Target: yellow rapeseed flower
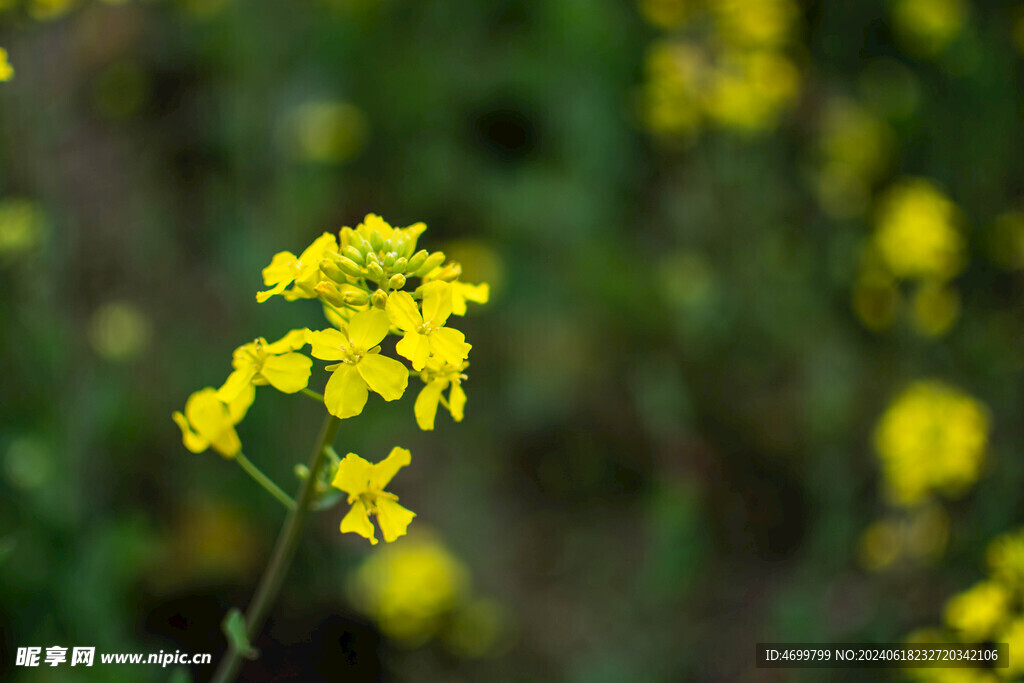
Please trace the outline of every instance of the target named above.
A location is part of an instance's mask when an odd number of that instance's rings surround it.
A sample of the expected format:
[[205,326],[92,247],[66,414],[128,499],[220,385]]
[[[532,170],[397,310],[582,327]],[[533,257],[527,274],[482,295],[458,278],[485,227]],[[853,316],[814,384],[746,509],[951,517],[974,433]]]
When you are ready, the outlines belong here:
[[[480,304],[485,304],[489,301],[490,293],[490,287],[488,283],[473,284],[454,280],[449,280],[451,288],[452,314],[464,317],[467,311],[467,301]],[[440,281],[450,266],[436,268],[422,278],[424,283]]]
[[[430,357],[420,375],[425,384],[415,402],[414,411],[418,426],[423,430],[433,430],[438,404],[443,403],[457,423],[463,419],[466,395],[461,386],[461,381],[467,378],[463,371],[468,367],[467,361],[456,365],[449,364],[437,357]],[[444,389],[451,388],[447,402],[442,396]]]
[[369,556],[353,576],[348,587],[353,603],[376,621],[383,633],[389,637],[413,645],[423,643],[438,633],[457,607],[465,601],[469,590],[469,578],[467,569],[446,547],[429,537],[421,534],[408,537],[400,544],[383,548]]
[[987,561],[992,575],[1010,585],[1024,589],[1024,529],[1002,535],[990,542],[986,552]]
[[467,358],[471,345],[466,342],[462,332],[444,326],[453,309],[451,284],[444,282],[430,282],[421,287],[423,306],[422,313],[411,295],[406,292],[394,292],[387,299],[386,310],[391,322],[406,334],[396,346],[396,352],[411,361],[414,370],[423,370],[430,355],[436,355],[451,365],[458,365]]
[[914,294],[912,302],[912,322],[915,329],[920,335],[935,337],[943,335],[951,329],[959,317],[960,311],[960,297],[956,290],[944,283],[931,281],[925,281],[918,286]]
[[964,240],[958,228],[959,213],[955,205],[931,182],[921,179],[906,179],[890,189],[882,199],[877,216],[874,243],[885,265],[897,277],[947,280],[958,274],[965,265]]
[[8,60],[8,53],[4,48],[0,48],[0,81],[8,81],[14,76],[14,70]]
[[978,479],[983,462],[989,427],[988,412],[982,404],[958,390],[936,381],[918,381],[907,388],[890,406],[880,420],[874,435],[875,450],[880,458],[888,496],[896,504],[909,507],[922,503],[931,492],[939,492],[952,496],[960,494]]
[[326,368],[334,371],[326,386],[324,396],[326,407],[336,417],[344,419],[360,414],[367,400],[369,388],[389,402],[402,397],[408,382],[408,370],[400,362],[379,353],[379,344],[387,335],[390,325],[387,314],[377,308],[354,314],[349,324],[339,329],[330,329],[309,333],[308,338],[314,357],[324,360],[342,361]]
[[[333,234],[325,232],[319,237],[297,257],[290,251],[279,252],[273,258],[270,264],[262,272],[265,285],[272,289],[256,293],[257,301],[264,302],[274,295],[283,293],[286,299],[291,300],[302,298],[316,298],[315,287],[320,280],[320,262],[329,253],[338,251],[338,244]],[[292,289],[285,291],[287,287],[294,283]]]
[[398,470],[410,463],[411,455],[407,449],[395,447],[385,460],[373,465],[354,453],[349,453],[339,464],[332,485],[348,494],[348,502],[352,507],[342,520],[340,528],[342,533],[354,532],[370,540],[371,544],[377,544],[374,528],[370,520],[370,514],[375,516],[385,541],[391,542],[404,535],[415,514],[399,504],[397,496],[384,490]]
[[951,598],[947,603],[945,611],[946,624],[961,635],[965,642],[981,642],[988,638],[1008,615],[1012,596],[1009,590],[998,581],[986,580]]
[[308,329],[297,329],[289,332],[282,339],[270,344],[262,337],[235,349],[232,364],[235,369],[218,391],[218,396],[222,401],[230,402],[249,386],[270,385],[284,393],[295,393],[306,387],[311,373],[312,359],[295,351],[307,344]]
[[943,52],[946,48],[961,31],[966,21],[967,7],[963,0],[895,0],[892,5],[892,16],[896,36],[907,50],[917,56],[924,57],[934,57]]
[[254,400],[255,392],[250,384],[248,390],[244,390],[231,402],[226,404],[218,399],[216,390],[211,387],[207,387],[192,394],[186,402],[184,412],[173,412],[172,418],[181,430],[183,443],[187,449],[194,453],[200,453],[211,447],[225,457],[232,458],[241,451],[241,442],[234,428],[243,418]]

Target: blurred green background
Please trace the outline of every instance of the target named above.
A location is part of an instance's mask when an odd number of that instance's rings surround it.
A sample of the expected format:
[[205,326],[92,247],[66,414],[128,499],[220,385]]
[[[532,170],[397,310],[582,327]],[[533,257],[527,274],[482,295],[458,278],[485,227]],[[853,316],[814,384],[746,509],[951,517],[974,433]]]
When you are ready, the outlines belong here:
[[[429,224],[420,244],[461,260],[467,281],[491,283],[492,300],[459,322],[473,345],[465,422],[419,431],[409,397],[390,405],[372,398],[363,416],[344,423],[335,447],[378,461],[397,443],[414,454],[392,488],[418,516],[407,538],[385,548],[337,531],[341,508],[315,518],[244,680],[573,681],[903,680],[899,672],[755,670],[757,641],[894,641],[940,623],[968,640],[1003,639],[1020,618],[1020,586],[972,632],[945,609],[949,598],[985,578],[989,541],[1024,521],[1021,371],[1024,367],[1024,128],[1022,124],[1023,4],[991,1],[585,0],[172,0],[132,1],[2,0],[0,40],[16,73],[0,87],[0,677],[16,680],[167,680],[171,670],[152,666],[15,667],[17,647],[94,645],[98,652],[223,652],[220,621],[229,607],[247,605],[283,518],[281,507],[225,459],[186,452],[170,416],[193,390],[224,381],[235,346],[319,322],[315,303],[253,300],[270,257],[376,212],[395,225]],[[290,490],[322,416],[310,401],[264,390],[239,430],[247,455]],[[918,380],[932,380],[903,414],[898,403]],[[887,415],[895,420],[890,441],[874,434]],[[212,665],[181,672],[206,681]]]

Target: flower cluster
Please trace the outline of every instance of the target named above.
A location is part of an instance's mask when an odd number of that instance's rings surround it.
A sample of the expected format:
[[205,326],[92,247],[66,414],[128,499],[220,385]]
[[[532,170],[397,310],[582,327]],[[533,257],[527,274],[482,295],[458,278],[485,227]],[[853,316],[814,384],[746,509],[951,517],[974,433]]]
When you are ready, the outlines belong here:
[[14,75],[14,70],[8,60],[8,54],[4,48],[0,48],[0,82],[10,80]]
[[[1019,656],[1024,649],[1024,528],[998,537],[989,544],[987,551],[988,574],[985,578],[950,598],[945,605],[942,627],[922,629],[910,634],[908,641],[919,643],[961,642],[966,643],[993,642],[1009,644],[1010,659],[1008,668],[972,671],[975,677],[966,680],[994,683],[1001,680],[1016,679],[1024,673],[1024,657]],[[937,674],[954,670],[930,669],[914,669],[914,678],[926,682],[955,679]]]
[[960,298],[949,282],[966,267],[966,244],[960,227],[961,215],[955,204],[932,183],[923,179],[912,178],[899,181],[885,193],[878,204],[875,231],[865,251],[853,299],[855,311],[868,328],[881,330],[893,324],[901,299],[899,282],[909,281],[915,284],[911,302],[910,320],[916,332],[929,336],[942,335],[950,329],[959,316]]
[[781,114],[796,98],[800,89],[801,74],[787,51],[791,47],[799,10],[793,0],[729,0],[713,2],[693,2],[689,0],[641,0],[641,11],[656,26],[674,31],[674,36],[657,41],[649,50],[646,62],[647,77],[640,93],[644,122],[653,132],[670,138],[686,140],[696,135],[707,124],[745,132],[767,131],[775,126]]
[[[412,376],[423,381],[413,409],[420,429],[433,430],[439,405],[444,407],[457,422],[463,418],[467,396],[462,388],[471,348],[463,333],[449,325],[450,317],[465,315],[469,302],[484,303],[489,299],[489,285],[460,282],[461,265],[446,261],[445,254],[417,248],[417,240],[427,227],[420,223],[397,229],[372,213],[355,228],[343,227],[337,235],[325,232],[298,255],[289,251],[278,252],[261,272],[266,288],[255,295],[261,303],[278,296],[288,301],[315,299],[321,303],[327,324],[320,329],[294,329],[273,343],[261,337],[234,350],[232,371],[220,388],[207,387],[190,396],[183,412],[173,413],[187,449],[197,453],[210,448],[248,468],[236,428],[253,401],[256,386],[270,386],[286,395],[303,392],[322,402],[329,413],[341,420],[362,414],[371,392],[390,402],[403,397]],[[347,494],[351,509],[342,522],[341,531],[357,533],[377,543],[370,517],[375,517],[386,542],[403,535],[414,514],[397,504],[397,497],[383,490],[398,469],[410,462],[410,452],[397,446],[385,460],[374,465],[352,453],[335,464],[331,485]],[[314,363],[311,357],[331,363],[324,368],[330,373],[322,396],[308,388]],[[390,334],[398,338],[394,346],[383,347]]]
[[891,502],[902,507],[912,507],[926,502],[933,493],[955,496],[960,495],[978,479],[983,464],[989,429],[989,414],[980,402],[956,389],[937,381],[919,381],[912,384],[893,401],[880,420],[874,434],[874,445],[881,463],[887,494]]

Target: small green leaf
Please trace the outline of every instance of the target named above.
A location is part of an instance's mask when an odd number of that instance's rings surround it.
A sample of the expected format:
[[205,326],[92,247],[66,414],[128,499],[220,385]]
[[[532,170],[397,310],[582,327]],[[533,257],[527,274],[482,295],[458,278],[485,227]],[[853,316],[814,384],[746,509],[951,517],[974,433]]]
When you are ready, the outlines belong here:
[[244,616],[238,608],[232,608],[225,617],[222,623],[222,628],[228,640],[230,647],[246,658],[252,660],[256,659],[259,655],[258,651],[250,644],[247,633],[247,629]]

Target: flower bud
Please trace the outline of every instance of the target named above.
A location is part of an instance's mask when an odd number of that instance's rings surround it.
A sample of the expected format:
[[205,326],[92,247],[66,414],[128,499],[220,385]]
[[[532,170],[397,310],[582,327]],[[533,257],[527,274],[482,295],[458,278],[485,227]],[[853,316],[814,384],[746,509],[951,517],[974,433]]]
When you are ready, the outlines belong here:
[[384,240],[380,233],[376,231],[371,231],[369,240],[371,245],[374,251],[380,251],[383,245]]
[[429,256],[429,252],[425,249],[421,249],[410,258],[405,271],[415,273],[422,266]]
[[396,259],[391,267],[392,272],[398,273],[402,273],[406,272],[408,265],[408,259],[404,256]]
[[434,278],[436,280],[451,282],[457,280],[462,273],[462,265],[456,262],[451,262],[444,267]]
[[380,260],[376,252],[370,251],[365,255],[365,263],[367,266],[372,263],[379,263]]
[[295,464],[294,471],[297,478],[304,481],[309,478],[310,471],[308,467],[304,464]]
[[388,282],[388,287],[393,290],[399,290],[403,288],[406,283],[406,279],[404,275],[399,273],[392,275]]
[[370,298],[370,301],[373,306],[380,309],[384,309],[388,299],[388,295],[381,289],[377,289]]
[[445,259],[445,256],[443,252],[438,251],[431,254],[420,267],[416,270],[415,274],[420,277],[422,277],[443,263]]
[[340,290],[334,283],[326,281],[320,281],[313,290],[325,301],[329,304],[336,307],[344,306],[344,301]]
[[382,267],[376,262],[368,264],[367,271],[370,277],[376,281],[379,281],[383,278],[384,274]]
[[396,256],[394,252],[386,252],[383,258],[382,263],[385,268],[391,269],[394,264],[396,260]]
[[390,253],[394,251],[393,242],[392,238],[387,238],[389,239],[384,240],[380,249],[381,252],[385,254]]
[[319,266],[320,270],[327,278],[336,282],[346,282],[347,280],[344,273],[332,259],[328,258],[321,259]]
[[342,272],[350,276],[357,278],[363,277],[363,272],[359,265],[346,257],[332,254],[331,258]]
[[363,265],[365,262],[365,254],[355,247],[351,245],[348,245],[342,250],[342,254],[358,265]]
[[369,296],[367,293],[360,291],[354,291],[350,290],[343,294],[343,300],[346,305],[353,306],[361,306],[367,304],[369,300]]

